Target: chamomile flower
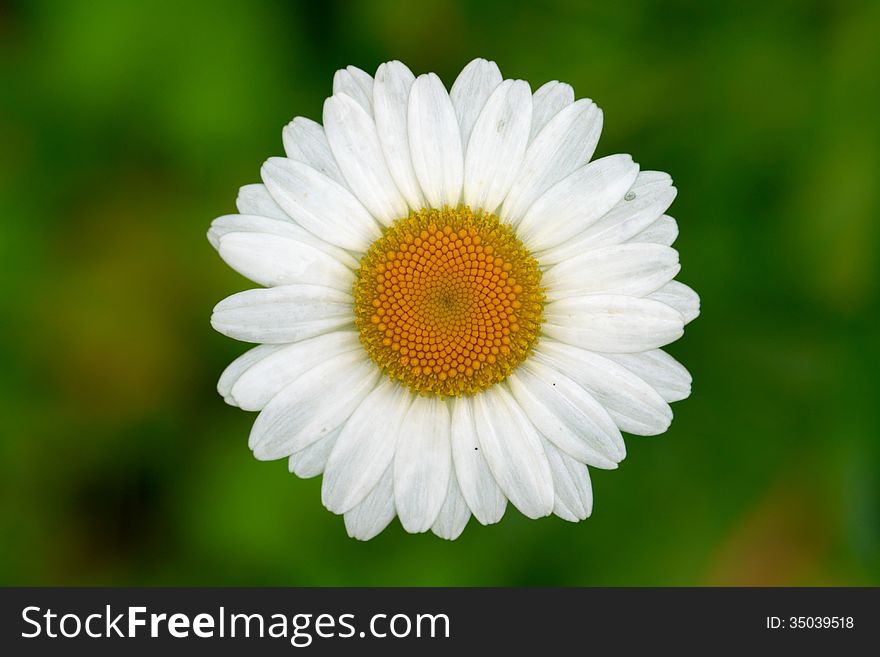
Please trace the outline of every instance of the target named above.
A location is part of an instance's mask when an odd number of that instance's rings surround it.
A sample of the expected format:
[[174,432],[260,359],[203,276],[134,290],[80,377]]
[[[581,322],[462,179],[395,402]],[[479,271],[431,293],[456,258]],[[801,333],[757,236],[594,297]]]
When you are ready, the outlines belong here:
[[602,128],[602,112],[590,99],[575,100],[571,86],[553,81],[533,91],[525,81],[504,79],[494,62],[476,59],[464,68],[449,92],[433,73],[416,76],[400,61],[381,64],[373,77],[354,67],[338,71],[323,109],[323,125],[297,117],[282,132],[285,156],[269,158],[261,169],[262,183],[240,188],[237,214],[220,217],[211,226],[208,238],[230,266],[262,287],[232,295],[216,306],[211,321],[216,331],[258,345],[230,364],[217,385],[226,402],[258,414],[248,442],[257,459],[289,459],[290,471],[303,478],[323,474],[322,501],[331,512],[343,514],[348,534],[364,541],[378,534],[397,516],[405,530],[456,539],[472,515],[483,525],[500,521],[509,502],[530,519],[555,514],[571,522],[589,517],[593,503],[588,467],[612,469],[626,456],[621,431],[642,436],[664,433],[673,418],[669,403],[689,396],[691,377],[662,347],[682,336],[684,326],[700,312],[697,294],[673,278],[679,273],[676,220],[664,214],[677,193],[668,174],[641,170],[628,154],[591,160]]

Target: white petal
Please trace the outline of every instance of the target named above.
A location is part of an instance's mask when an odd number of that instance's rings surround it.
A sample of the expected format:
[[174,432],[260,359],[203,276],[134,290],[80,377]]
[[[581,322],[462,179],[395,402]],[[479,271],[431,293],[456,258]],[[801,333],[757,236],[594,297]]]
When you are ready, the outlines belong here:
[[407,125],[412,161],[415,173],[428,204],[434,208],[455,207],[460,200],[463,177],[463,150],[457,118],[448,94],[439,78],[431,73],[417,77],[410,92]]
[[272,399],[259,414],[252,428],[249,444],[257,459],[268,460],[286,457],[329,435],[346,421],[361,402],[374,387],[379,376],[379,371],[374,364],[357,352],[347,352],[331,358],[311,369],[287,386]]
[[543,365],[535,359],[528,359],[507,379],[515,399],[541,434],[579,461],[604,469],[614,469],[625,456],[625,446],[619,430],[607,412],[586,390],[556,369]]
[[444,503],[435,522],[431,528],[433,533],[446,540],[454,540],[460,536],[470,518],[471,513],[458,485],[454,472],[449,479],[449,486]]
[[311,285],[291,285],[265,289],[254,289],[231,295],[216,305],[211,320],[212,326],[219,332],[230,337],[247,342],[280,343],[293,342],[341,328],[353,323],[352,297],[347,293],[327,287]]
[[675,219],[667,215],[663,215],[646,228],[628,240],[629,242],[638,243],[653,243],[671,246],[678,237],[679,231],[677,223]]
[[299,477],[305,479],[313,477],[322,473],[326,465],[327,460],[335,444],[342,427],[340,426],[327,435],[304,448],[290,455],[288,463],[289,471]]
[[591,515],[593,498],[590,479],[587,467],[556,447],[551,442],[544,440],[544,446],[553,477],[555,494],[554,514],[571,522],[576,522],[587,518]]
[[445,499],[449,484],[451,469],[450,422],[449,411],[445,402],[436,397],[415,397],[400,429],[394,460],[394,480],[395,504],[401,524],[407,532],[416,533],[427,531],[434,523]]
[[271,158],[262,166],[261,175],[272,196],[292,219],[316,236],[340,247],[356,251],[364,251],[380,234],[379,227],[357,198],[338,183],[305,164],[285,158]]
[[656,244],[626,244],[598,248],[568,259],[550,268],[542,277],[542,286],[546,287],[548,300],[601,293],[634,296],[645,296],[655,291],[674,278],[680,269],[678,254],[674,249]]
[[253,364],[240,374],[229,390],[229,395],[243,410],[260,410],[285,387],[313,368],[329,358],[361,348],[357,331],[335,331],[283,346]]
[[264,184],[250,184],[241,187],[236,202],[236,206],[239,212],[243,215],[254,215],[268,217],[290,222],[291,218],[281,208],[272,197]]
[[333,83],[333,95],[342,93],[352,97],[367,113],[372,114],[373,79],[368,73],[354,66],[349,66],[345,69],[340,69],[335,73]]
[[230,233],[253,233],[259,235],[292,239],[306,244],[330,256],[350,269],[355,270],[358,266],[358,261],[347,251],[322,240],[289,219],[283,220],[251,215],[227,215],[219,217],[212,222],[209,235],[213,233],[217,249],[224,236]]
[[325,130],[330,147],[342,173],[350,188],[371,214],[387,227],[395,220],[407,214],[407,204],[397,188],[388,169],[372,117],[352,98],[345,94],[337,94],[325,101],[323,115]]
[[689,397],[691,390],[692,377],[684,366],[664,351],[658,349],[639,353],[627,354],[601,354],[606,358],[614,361],[636,375],[652,387],[668,402],[678,401]]
[[[298,239],[304,239],[307,235],[316,243],[325,244],[334,248],[341,253],[345,252],[316,237],[300,226],[293,222],[292,218],[281,219],[252,214],[232,214],[218,217],[212,221],[209,233],[213,233],[218,249],[220,239],[226,234],[236,232],[254,232]],[[266,189],[263,185],[257,186]]]
[[473,397],[473,407],[476,427],[481,449],[498,484],[513,504],[527,517],[536,518],[548,515],[552,512],[554,499],[552,477],[539,434],[514,399],[501,386],[494,386]]
[[250,349],[234,360],[225,369],[218,380],[217,389],[228,405],[238,406],[238,402],[231,394],[231,390],[244,374],[252,367],[264,359],[284,348],[285,345],[262,344]]
[[479,442],[474,422],[472,403],[470,397],[457,397],[452,402],[452,449],[456,478],[469,507],[479,522],[484,525],[498,522],[504,514],[506,508],[507,500],[491,472],[485,458],[479,448]]
[[666,305],[648,298],[638,298],[616,295],[592,295],[580,297],[570,297],[549,303],[545,308],[545,322],[543,332],[554,339],[586,349],[616,353],[629,353],[656,348],[677,340],[683,333],[683,321],[680,313]]
[[411,402],[411,394],[398,384],[385,378],[361,404],[346,423],[328,460],[322,484],[322,500],[327,509],[335,513],[345,513],[360,503],[375,486],[392,462],[401,425]]
[[378,482],[362,501],[344,514],[344,520],[347,533],[352,538],[364,541],[369,540],[385,529],[395,516],[393,489],[393,467],[389,466]]
[[501,83],[488,99],[474,126],[466,151],[463,195],[464,203],[474,209],[480,208],[490,213],[494,212],[509,191],[515,177],[519,171],[525,152],[531,120],[531,93],[528,84],[523,81],[508,80]]
[[452,86],[450,96],[459,123],[463,148],[467,147],[473,127],[487,100],[493,91],[502,81],[502,75],[496,63],[478,58],[473,60],[464,67]]
[[220,240],[219,254],[238,273],[261,285],[272,286],[298,284],[308,284],[323,285],[344,291],[351,291],[355,273],[331,256],[309,244],[299,240],[251,232],[238,232],[225,234]]
[[566,107],[574,102],[574,90],[570,85],[556,81],[550,81],[538,88],[533,95],[533,112],[532,125],[530,133],[530,141],[534,139],[550,120]]
[[660,172],[644,171],[639,173],[634,184],[618,203],[607,213],[571,239],[541,253],[540,262],[545,265],[553,264],[589,249],[611,244],[617,244],[628,240],[649,226],[663,214],[675,198],[676,191],[669,176]]
[[647,383],[622,366],[597,353],[544,339],[536,350],[535,360],[541,362],[567,376],[584,388],[601,404],[620,429],[638,435],[654,435],[662,433],[667,429],[672,419],[672,412],[665,400]]
[[638,167],[629,156],[618,154],[599,159],[576,170],[554,185],[532,204],[517,227],[517,234],[529,250],[543,251],[565,243],[605,215],[627,192],[638,173]]
[[373,103],[377,133],[390,173],[402,195],[413,210],[418,210],[425,207],[425,201],[413,168],[407,131],[407,117],[409,93],[415,78],[410,69],[397,60],[383,64],[378,68],[374,84]]
[[500,216],[504,221],[517,225],[530,208],[547,190],[583,165],[587,163],[595,150],[602,128],[602,113],[592,101],[584,99],[569,105],[553,117],[529,145],[521,170],[504,202]]
[[345,187],[346,183],[331,150],[322,126],[316,122],[302,117],[297,117],[283,129],[282,136],[285,151],[288,158],[308,165]]
[[696,292],[688,286],[677,281],[671,281],[655,292],[651,294],[648,298],[661,302],[678,311],[683,316],[685,325],[700,315],[700,299]]

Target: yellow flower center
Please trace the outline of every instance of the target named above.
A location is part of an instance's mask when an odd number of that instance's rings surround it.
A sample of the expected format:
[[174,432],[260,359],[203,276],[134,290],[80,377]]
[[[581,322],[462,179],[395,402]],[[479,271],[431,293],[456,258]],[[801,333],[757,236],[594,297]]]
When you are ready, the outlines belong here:
[[418,393],[451,396],[474,394],[504,380],[529,353],[540,331],[544,298],[540,285],[541,273],[536,262],[508,226],[501,223],[496,216],[466,208],[418,211],[396,221],[371,246],[360,262],[354,287],[355,313],[361,341],[371,358],[391,377]]

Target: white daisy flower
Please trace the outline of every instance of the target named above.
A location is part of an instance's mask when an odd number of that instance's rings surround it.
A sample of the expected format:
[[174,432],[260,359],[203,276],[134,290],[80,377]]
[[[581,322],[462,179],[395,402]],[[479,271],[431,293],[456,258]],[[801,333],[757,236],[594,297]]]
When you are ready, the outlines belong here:
[[574,522],[591,515],[592,497],[588,466],[612,470],[626,456],[621,431],[639,435],[663,434],[673,417],[668,403],[690,395],[689,372],[660,348],[677,339],[699,311],[698,295],[674,279],[679,270],[676,221],[664,213],[677,193],[668,174],[641,170],[628,154],[591,160],[602,128],[602,111],[589,99],[575,100],[571,86],[553,81],[532,92],[528,82],[503,78],[496,64],[479,58],[466,66],[448,92],[435,73],[416,76],[399,61],[381,64],[374,78],[353,66],[337,72],[319,124],[298,116],[282,131],[286,157],[271,157],[261,169],[262,183],[240,188],[237,214],[216,218],[207,236],[228,265],[263,287],[232,295],[216,305],[211,322],[219,333],[258,345],[233,362],[222,375],[217,388],[228,403],[258,413],[248,442],[258,460],[289,458],[289,470],[302,478],[323,474],[322,501],[331,512],[343,514],[349,535],[365,541],[382,531],[396,515],[406,531],[458,538],[472,514],[482,524],[499,522],[509,501],[530,519],[553,514]]

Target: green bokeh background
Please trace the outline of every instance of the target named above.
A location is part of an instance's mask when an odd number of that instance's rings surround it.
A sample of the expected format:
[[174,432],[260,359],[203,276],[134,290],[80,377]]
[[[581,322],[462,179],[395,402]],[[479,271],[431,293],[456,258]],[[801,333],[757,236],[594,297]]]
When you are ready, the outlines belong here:
[[[880,585],[880,368],[878,182],[880,178],[880,2],[615,2],[478,0],[437,2],[23,2],[0,4],[0,208],[0,584],[549,585]],[[474,55],[496,59],[506,76],[524,78],[535,87],[550,79],[566,80],[605,109],[605,130],[596,155],[628,151],[646,168],[671,172],[680,193],[670,212],[679,222],[683,279],[702,294],[703,314],[670,350],[694,375],[693,397],[674,406],[676,420],[662,438],[629,437],[627,458],[616,472],[594,471],[595,514],[577,526],[555,518],[529,522],[511,508],[495,527],[471,522],[458,542],[405,534],[397,523],[366,545],[346,538],[342,520],[321,508],[319,479],[303,481],[287,474],[286,462],[258,463],[245,445],[254,415],[226,406],[214,391],[218,374],[245,346],[212,332],[208,320],[214,302],[250,284],[223,264],[204,237],[211,218],[233,211],[238,186],[257,181],[262,160],[281,153],[280,128],[296,114],[318,119],[335,69],[351,63],[372,72],[381,61],[401,58],[417,73],[436,70],[447,84]]]

